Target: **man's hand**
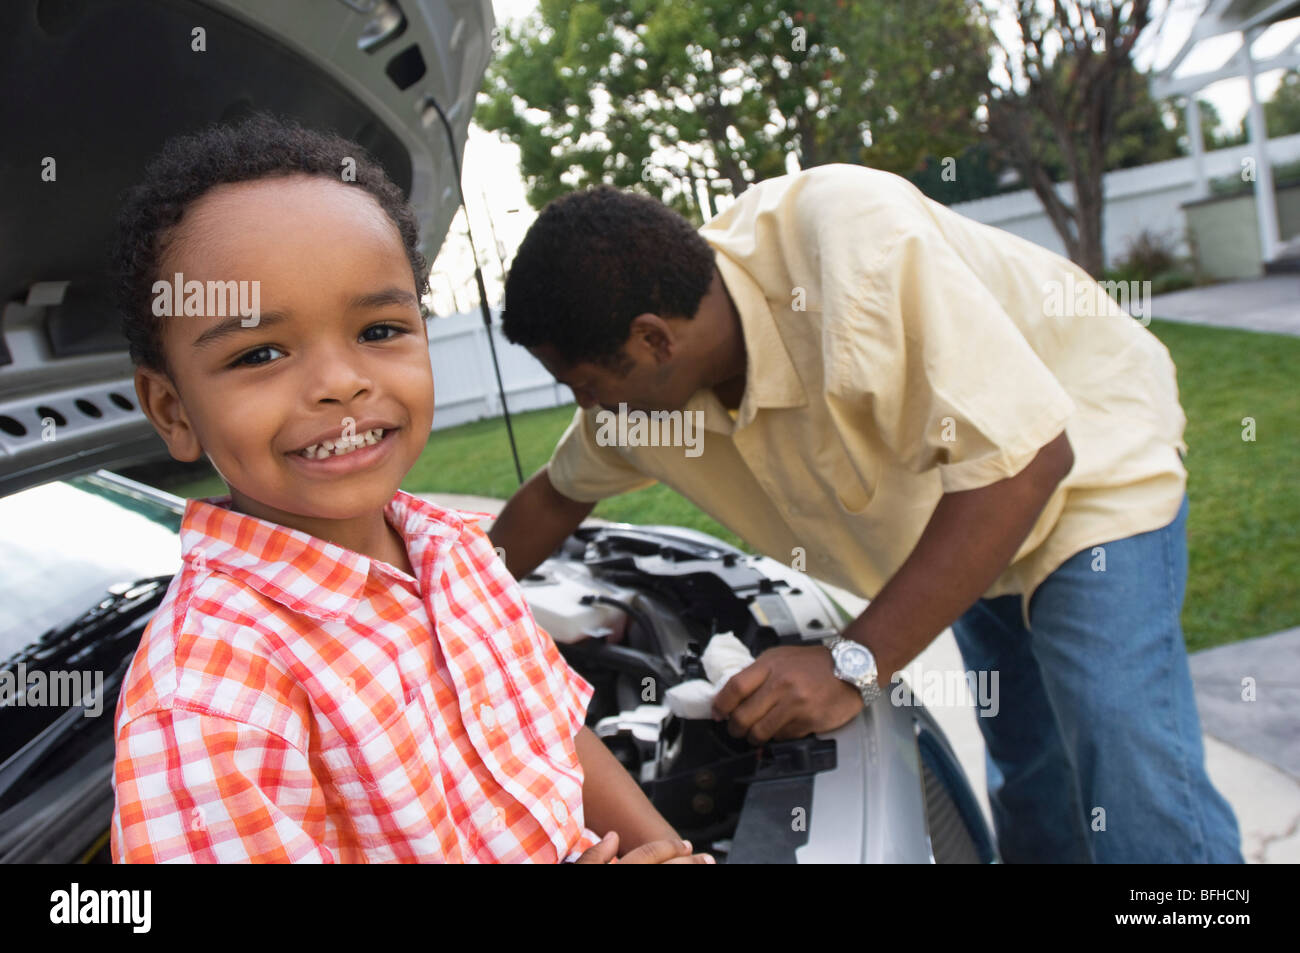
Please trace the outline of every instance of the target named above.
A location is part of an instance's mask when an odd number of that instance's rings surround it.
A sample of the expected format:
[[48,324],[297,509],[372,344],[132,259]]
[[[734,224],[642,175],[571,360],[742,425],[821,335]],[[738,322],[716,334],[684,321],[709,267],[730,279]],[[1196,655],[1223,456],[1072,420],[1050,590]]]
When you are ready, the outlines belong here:
[[716,696],[713,705],[715,718],[729,718],[728,732],[735,737],[745,737],[753,744],[760,744],[772,739],[783,740],[803,737],[811,733],[831,731],[848,722],[863,709],[862,696],[856,688],[835,676],[833,660],[829,649],[821,645],[778,646],[761,653],[753,663],[729,679]]
[[657,840],[639,846],[621,858],[617,857],[618,833],[610,830],[600,842],[587,850],[577,859],[576,863],[597,864],[629,863],[638,864],[664,864],[668,863],[683,864],[694,863],[711,864],[716,862],[710,854],[692,854],[690,842],[673,840]]

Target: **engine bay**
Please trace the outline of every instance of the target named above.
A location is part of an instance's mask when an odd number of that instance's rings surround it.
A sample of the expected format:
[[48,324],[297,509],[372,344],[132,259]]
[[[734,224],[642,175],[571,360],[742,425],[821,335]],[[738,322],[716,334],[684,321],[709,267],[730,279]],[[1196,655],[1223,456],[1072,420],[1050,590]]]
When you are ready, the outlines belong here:
[[766,557],[752,556],[708,536],[677,527],[611,525],[582,528],[520,585],[540,626],[550,634],[568,663],[595,688],[586,722],[637,780],[658,811],[689,841],[733,863],[793,859],[792,850],[806,840],[806,825],[791,824],[786,807],[794,786],[811,798],[812,775],[835,766],[835,742],[814,737],[757,746],[729,734],[726,722],[677,717],[665,702],[664,693],[683,682],[705,677],[701,657],[713,637],[731,632],[754,657],[772,646],[818,642],[840,630],[844,615],[807,577]]

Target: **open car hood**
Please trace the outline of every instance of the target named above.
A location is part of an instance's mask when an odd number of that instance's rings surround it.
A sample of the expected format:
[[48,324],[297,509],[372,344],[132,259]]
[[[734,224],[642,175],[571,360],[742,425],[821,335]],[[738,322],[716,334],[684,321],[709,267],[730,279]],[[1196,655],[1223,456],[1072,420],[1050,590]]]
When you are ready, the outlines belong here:
[[[136,405],[131,366],[105,275],[120,199],[167,137],[263,109],[353,138],[368,149],[408,195],[421,227],[422,251],[432,260],[460,203],[455,168],[463,153],[472,109],[490,54],[494,20],[489,0],[90,0],[58,3],[14,0],[0,7],[0,68],[6,93],[0,100],[1,170],[8,186],[0,198],[0,495],[99,466],[120,466],[165,454],[166,450]],[[193,50],[196,28],[202,27],[204,51]],[[450,124],[454,148],[438,113],[439,106]],[[54,181],[41,177],[54,159]]]

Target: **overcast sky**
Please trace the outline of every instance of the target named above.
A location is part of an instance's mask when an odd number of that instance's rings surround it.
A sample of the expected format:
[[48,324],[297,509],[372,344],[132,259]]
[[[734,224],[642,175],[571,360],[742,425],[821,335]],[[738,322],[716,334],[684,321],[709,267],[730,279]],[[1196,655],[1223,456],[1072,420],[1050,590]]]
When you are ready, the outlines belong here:
[[[465,194],[470,210],[470,221],[490,299],[496,306],[501,296],[502,263],[493,247],[493,227],[506,267],[536,214],[528,205],[519,168],[518,148],[472,125],[463,164]],[[440,314],[477,307],[472,260],[465,236],[464,212],[458,213],[434,266],[431,293],[434,310]],[[1141,69],[1159,68],[1169,62],[1187,38],[1207,0],[1156,0],[1154,21],[1160,29],[1149,34],[1139,46],[1138,64]],[[1213,102],[1227,126],[1242,124],[1248,105],[1245,79],[1233,79],[1205,88],[1198,96]],[[1242,45],[1239,33],[1203,41],[1179,68],[1178,76],[1216,69]],[[1272,26],[1254,45],[1257,60],[1275,55],[1300,36],[1300,17]],[[537,9],[537,0],[492,0],[498,24],[524,17]],[[1267,101],[1281,79],[1281,70],[1259,75],[1259,96]]]

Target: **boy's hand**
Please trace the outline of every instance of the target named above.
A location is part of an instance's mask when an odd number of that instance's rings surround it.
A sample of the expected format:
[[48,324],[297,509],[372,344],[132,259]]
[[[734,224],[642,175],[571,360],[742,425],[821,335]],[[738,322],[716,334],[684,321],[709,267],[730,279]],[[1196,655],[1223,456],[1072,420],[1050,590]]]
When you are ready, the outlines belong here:
[[711,864],[716,862],[710,854],[692,854],[689,841],[657,840],[644,844],[631,851],[621,859],[617,857],[618,835],[616,831],[609,831],[601,842],[585,851],[575,863],[602,864],[613,863],[654,864],[677,863],[700,863]]

